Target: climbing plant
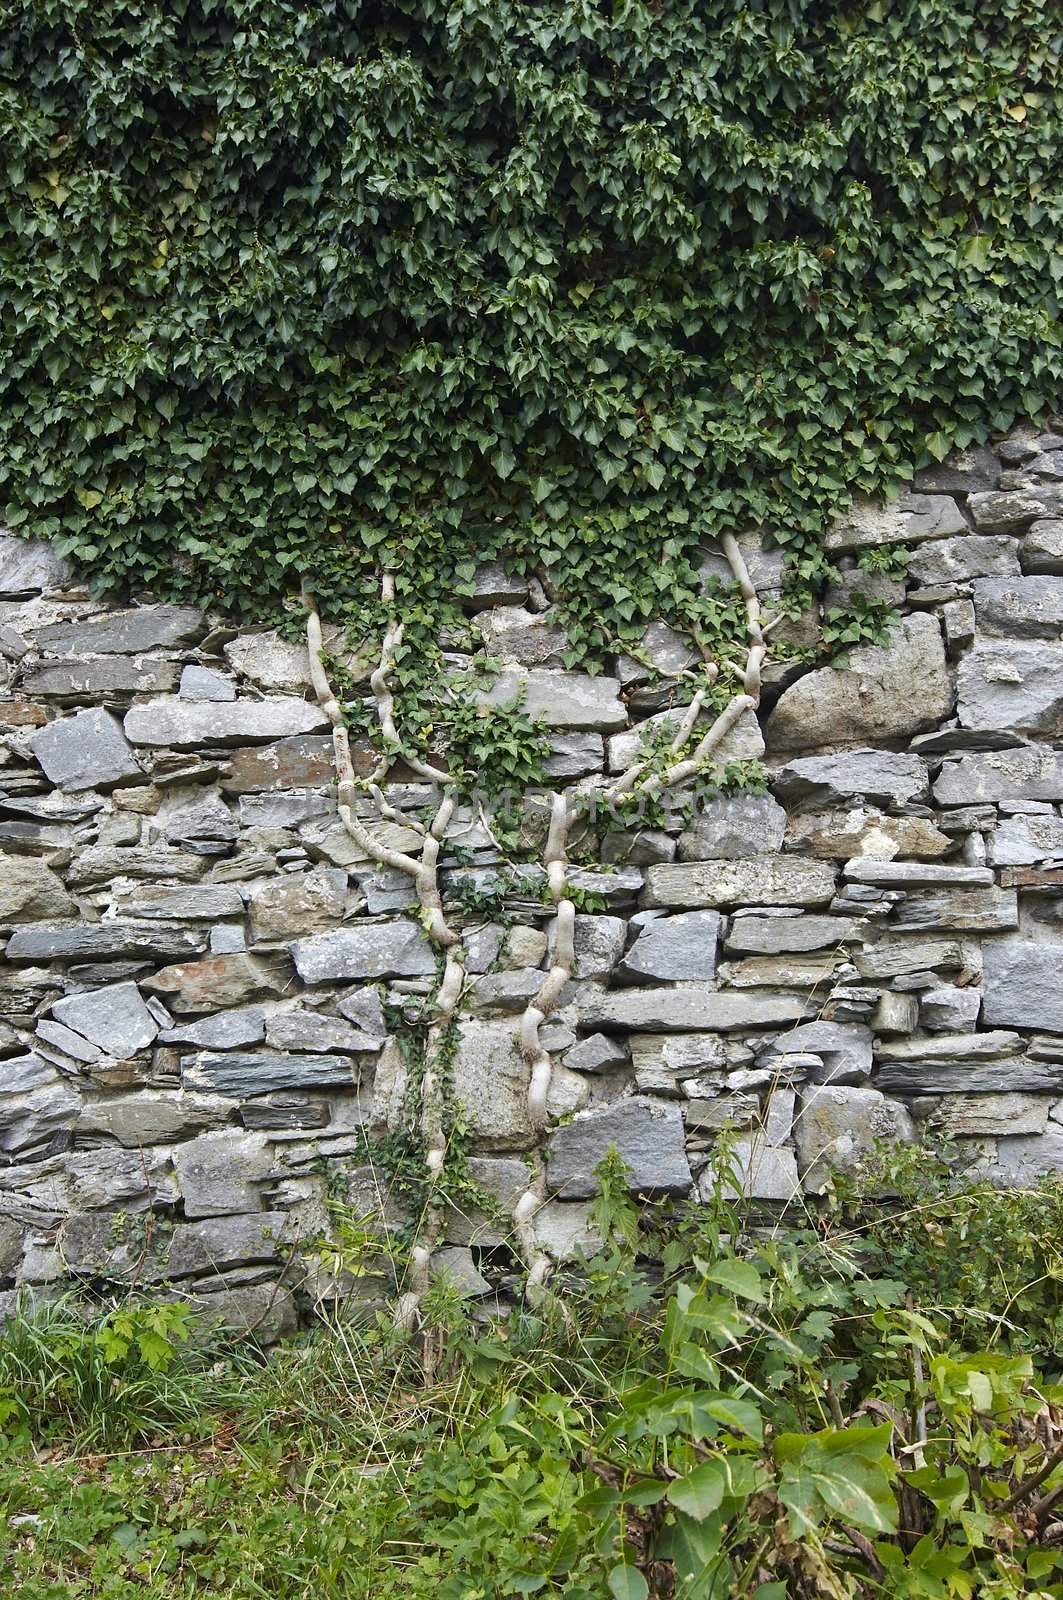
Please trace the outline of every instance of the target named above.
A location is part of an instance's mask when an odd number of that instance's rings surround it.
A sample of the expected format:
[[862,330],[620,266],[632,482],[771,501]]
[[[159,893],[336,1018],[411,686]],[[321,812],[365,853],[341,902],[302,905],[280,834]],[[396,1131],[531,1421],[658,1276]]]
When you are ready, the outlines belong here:
[[819,531],[854,491],[880,491],[917,464],[1059,402],[1061,16],[1053,0],[610,0],[319,0],[8,0],[0,5],[0,113],[5,147],[0,218],[0,496],[12,528],[53,539],[104,589],[214,601],[252,617],[273,615],[301,582],[327,598],[332,617],[360,617],[379,597],[379,568],[393,567],[408,640],[428,633],[486,555],[541,570],[565,606],[573,665],[635,638],[651,614],[712,627],[714,603],[697,580],[697,546],[707,535],[762,524],[783,543],[804,580],[822,571]]

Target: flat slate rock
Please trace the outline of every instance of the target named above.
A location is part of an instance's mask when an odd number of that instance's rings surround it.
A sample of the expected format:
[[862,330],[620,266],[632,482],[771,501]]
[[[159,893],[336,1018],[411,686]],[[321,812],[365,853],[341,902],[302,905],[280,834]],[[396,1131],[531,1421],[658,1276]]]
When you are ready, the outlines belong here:
[[126,715],[124,726],[126,737],[135,745],[191,749],[205,745],[264,742],[321,730],[327,726],[327,718],[317,705],[294,697],[226,702],[194,702],[175,696],[162,696],[131,708]]
[[65,889],[61,880],[44,862],[35,857],[7,854],[0,851],[0,928],[42,919],[65,918],[77,915],[77,908]]
[[747,1028],[768,1028],[801,1021],[807,1012],[805,999],[792,995],[759,995],[717,990],[712,984],[691,982],[672,988],[641,988],[608,992],[599,997],[589,996],[579,1015],[580,1025],[608,1031],[625,1029],[644,1032],[725,1031]]
[[836,552],[864,549],[897,543],[911,544],[928,539],[937,539],[968,532],[968,523],[953,499],[948,495],[908,493],[889,506],[865,497],[856,497],[846,514],[828,529],[824,540],[827,551]]
[[1017,577],[1019,573],[1018,547],[1014,538],[1004,535],[968,535],[961,537],[938,540],[923,545],[914,552],[908,566],[908,577],[921,587],[968,581],[983,577]]
[[[222,789],[232,793],[247,794],[325,786],[335,781],[333,739],[329,734],[305,734],[280,739],[273,743],[233,750],[221,780]],[[351,751],[357,777],[367,775],[376,761],[369,749],[352,744]]]
[[520,696],[522,712],[532,718],[543,717],[548,727],[605,732],[613,732],[627,725],[627,711],[620,699],[620,683],[616,678],[534,668],[527,670],[512,669],[501,672],[490,690],[478,696],[478,704],[485,706],[510,705]]
[[52,1004],[52,1014],[58,1021],[81,1035],[107,1054],[118,1059],[125,1059],[148,1047],[154,1040],[159,1030],[159,1024],[148,1009],[135,983],[127,982],[67,997]]
[[190,1045],[209,1050],[233,1049],[261,1042],[265,1034],[265,1013],[261,1007],[253,1006],[221,1011],[196,1021],[181,1023],[159,1034],[159,1044]]
[[196,953],[206,948],[206,930],[140,923],[69,921],[17,925],[6,948],[7,960],[68,961],[90,961],[139,956],[170,960],[177,956]]
[[115,656],[61,661],[42,659],[36,667],[24,674],[20,687],[26,694],[73,700],[125,697],[135,694],[159,694],[171,691],[177,684],[177,668],[175,663],[163,660]]
[[996,803],[1029,800],[1049,802],[1063,801],[1063,753],[1042,745],[1030,745],[1011,749],[969,753],[943,763],[934,784],[934,799],[939,806],[954,806],[992,802]]
[[862,942],[867,926],[865,918],[821,915],[799,915],[795,916],[743,916],[734,918],[724,946],[729,954],[764,955],[810,952],[833,949],[843,944]]
[[297,940],[290,949],[299,977],[308,984],[388,977],[420,977],[435,973],[436,959],[433,947],[418,925],[407,919],[395,921],[357,925]]
[[159,885],[142,885],[117,893],[114,902],[116,913],[133,919],[173,921],[216,921],[228,918],[241,918],[244,914],[244,899],[234,886],[219,884],[199,884],[187,886]]
[[230,1050],[222,1052],[205,1051],[181,1057],[182,1081],[188,1087],[224,1095],[231,1098],[252,1098],[280,1090],[353,1088],[357,1081],[355,1057],[346,1054],[318,1053],[297,1054],[273,1050],[244,1051]]
[[588,1198],[598,1193],[599,1185],[593,1169],[614,1149],[628,1168],[626,1184],[631,1193],[684,1195],[691,1189],[692,1179],[685,1151],[682,1113],[676,1102],[634,1096],[601,1111],[588,1112],[552,1133],[546,1151],[548,1189],[567,1199]]
[[1063,945],[1017,938],[988,941],[983,948],[985,996],[982,1015],[986,1024],[993,1027],[1035,1028],[1063,1035]]
[[988,838],[988,859],[995,867],[1031,865],[1051,860],[1063,860],[1063,816],[1052,814],[1048,815],[1019,815],[1003,818]]
[[[886,645],[862,647],[851,651],[845,671],[830,667],[814,670],[784,691],[768,719],[764,733],[769,750],[811,749],[832,744],[899,739],[934,727],[952,713],[954,699],[940,626],[933,614],[914,613],[892,630]],[[919,684],[919,694],[912,694],[912,684]]]
[[108,789],[120,784],[144,780],[144,773],[123,733],[121,726],[106,710],[95,708],[49,722],[30,738],[30,747],[50,783],[60,790],[75,792],[87,789]]
[[1018,1092],[1060,1095],[1063,1091],[1063,1064],[1036,1060],[1023,1056],[1013,1056],[994,1063],[969,1064],[964,1062],[926,1063],[915,1062],[883,1064],[875,1073],[875,1082],[886,1092],[908,1096],[966,1094],[990,1094]]
[[1013,639],[1038,638],[1057,640],[1063,635],[1063,581],[1047,576],[1015,576],[1008,578],[985,577],[974,583],[974,605],[979,634]]
[[775,794],[785,803],[803,802],[823,806],[859,799],[878,805],[900,806],[913,802],[925,802],[929,797],[929,778],[927,764],[918,755],[858,748],[843,754],[799,758],[787,763],[772,784]]
[[95,617],[36,628],[34,634],[36,644],[45,654],[58,655],[126,654],[131,655],[195,643],[207,629],[203,615],[198,609],[163,605],[153,605],[121,611],[109,611]]
[[[717,911],[701,910],[655,919],[642,928],[619,968],[622,977],[639,981],[647,978],[668,981],[710,980],[715,976],[721,919]],[[622,929],[618,953],[624,948]]]
[[292,981],[291,965],[286,957],[271,956],[268,960],[245,953],[214,955],[203,960],[180,963],[164,967],[142,982],[145,989],[162,997],[168,1008],[179,1013],[209,1012],[242,1006],[245,1002],[267,996],[281,995],[290,989]]
[[826,907],[835,894],[835,872],[831,865],[818,861],[806,861],[791,857],[765,857],[748,860],[654,865],[647,869],[643,904],[648,907],[691,909],[753,905]]
[[0,533],[0,596],[7,597],[24,595],[63,587],[72,580],[72,570],[69,563],[58,555],[46,540],[26,539],[6,533]]
[[988,933],[1007,930],[1018,926],[1018,901],[1015,889],[992,887],[922,889],[907,893],[894,914],[893,925],[898,931],[903,929],[914,930],[947,929],[962,932],[979,932]]

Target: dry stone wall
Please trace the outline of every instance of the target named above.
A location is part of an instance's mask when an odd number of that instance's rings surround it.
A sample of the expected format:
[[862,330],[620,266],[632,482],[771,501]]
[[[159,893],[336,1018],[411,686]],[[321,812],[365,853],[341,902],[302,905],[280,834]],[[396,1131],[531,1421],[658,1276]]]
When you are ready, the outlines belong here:
[[[517,1022],[549,966],[550,905],[534,862],[508,872],[481,818],[458,809],[441,855],[443,889],[497,908],[464,916],[467,983],[451,1090],[469,1129],[468,1181],[448,1196],[434,1266],[486,1301],[517,1279],[512,1210],[538,1171],[540,1199],[525,1236],[554,1261],[588,1244],[594,1166],[615,1146],[638,1193],[698,1202],[715,1139],[730,1127],[745,1190],[766,1207],[806,1203],[883,1139],[913,1140],[925,1124],[949,1132],[1000,1182],[1024,1183],[1063,1164],[1063,435],[1028,431],[942,464],[893,507],[858,505],[829,538],[841,575],[827,608],[861,589],[904,613],[885,646],[855,649],[845,670],[769,661],[760,718],[743,717],[719,759],[764,762],[766,793],[672,793],[651,826],[603,819],[597,853],[567,875],[590,909],[576,917],[574,976],[540,1036],[553,1061],[546,1139],[532,1126]],[[332,1199],[384,1230],[405,1220],[380,1143],[406,1116],[407,1063],[396,1037],[434,983],[438,959],[414,916],[411,880],[365,859],[336,817],[332,745],[301,646],[178,606],[93,603],[48,549],[0,535],[0,932],[0,1310],[72,1281],[177,1294],[269,1342],[322,1301],[387,1291],[322,1263]],[[488,698],[502,702],[518,687],[551,728],[550,783],[590,792],[631,763],[646,729],[679,719],[668,678],[693,656],[663,618],[647,631],[642,654],[595,678],[561,668],[564,634],[539,587],[484,568],[471,604],[489,653],[507,664]],[[433,788],[396,768],[386,788],[388,842],[408,851],[419,838],[402,820],[433,805]],[[750,537],[744,554],[767,610],[781,587],[781,556]],[[901,541],[913,551],[906,582],[859,571],[859,553]],[[522,796],[530,845],[546,832],[542,801]],[[811,638],[808,618],[786,627],[792,643]],[[706,551],[706,577],[729,572]]]

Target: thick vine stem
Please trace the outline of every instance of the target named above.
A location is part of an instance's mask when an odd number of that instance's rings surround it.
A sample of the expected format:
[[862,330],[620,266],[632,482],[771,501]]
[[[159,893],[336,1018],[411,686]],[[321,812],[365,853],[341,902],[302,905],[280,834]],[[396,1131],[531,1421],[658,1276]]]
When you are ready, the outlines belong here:
[[745,694],[757,705],[760,701],[762,686],[762,667],[767,651],[762,628],[760,602],[739,544],[731,533],[721,535],[721,546],[737,583],[745,603],[749,644],[743,686]]
[[[571,818],[567,797],[562,792],[551,795],[551,818],[543,857],[555,910],[552,930],[554,947],[553,961],[537,994],[528,1004],[521,1018],[518,1033],[521,1051],[529,1068],[527,1104],[529,1122],[540,1143],[549,1125],[548,1100],[552,1076],[552,1058],[540,1041],[540,1028],[557,1007],[566,984],[571,980],[575,966],[574,936],[576,911],[574,902],[567,896],[566,847]],[[534,1300],[541,1292],[553,1266],[550,1256],[537,1247],[532,1228],[533,1218],[546,1197],[541,1170],[531,1181],[514,1208],[514,1225],[528,1268],[526,1287],[529,1298]]]
[[[453,797],[444,794],[429,828],[416,827],[423,839],[419,858],[383,845],[358,817],[355,803],[357,787],[342,708],[332,688],[322,660],[322,633],[319,613],[313,597],[304,590],[311,679],[318,701],[332,726],[334,755],[338,782],[338,812],[345,829],[369,857],[412,878],[426,935],[445,956],[443,975],[435,1004],[435,1017],[427,1036],[421,1090],[420,1131],[424,1145],[427,1182],[431,1191],[440,1179],[445,1158],[444,1085],[439,1062],[444,1035],[460,1003],[464,979],[463,950],[460,933],[446,922],[438,876],[440,847],[455,810]],[[407,1287],[396,1306],[395,1325],[410,1330],[416,1326],[420,1304],[428,1285],[432,1252],[438,1240],[434,1208],[428,1203],[420,1237],[411,1253]],[[388,625],[379,664],[371,679],[384,743],[398,743],[394,720],[394,702],[387,681],[392,654],[401,638],[401,624]],[[387,767],[387,758],[366,786],[384,820],[405,825],[409,820],[386,803],[377,779]],[[386,603],[394,596],[394,579],[385,574],[382,584],[382,598]],[[445,781],[447,775],[421,763],[421,774]]]

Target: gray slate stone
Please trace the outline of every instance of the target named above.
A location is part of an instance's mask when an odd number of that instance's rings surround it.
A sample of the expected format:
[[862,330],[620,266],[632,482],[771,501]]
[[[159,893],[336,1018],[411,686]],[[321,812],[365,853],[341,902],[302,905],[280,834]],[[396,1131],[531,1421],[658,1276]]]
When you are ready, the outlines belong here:
[[57,875],[42,861],[35,857],[12,855],[0,852],[0,928],[39,919],[65,918],[77,915],[77,909]]
[[890,505],[858,496],[849,511],[826,531],[825,545],[828,551],[837,552],[871,548],[894,543],[912,544],[927,539],[937,539],[969,531],[966,520],[953,499],[946,495],[906,494]]
[[728,1044],[718,1033],[687,1033],[678,1035],[648,1033],[633,1036],[629,1044],[637,1088],[642,1091],[672,1095],[716,1092],[723,1086],[728,1065]]
[[527,1100],[529,1073],[512,1025],[475,1019],[463,1020],[453,1067],[454,1095],[463,1107],[479,1144],[493,1150],[525,1149],[533,1145],[535,1134],[528,1117]]
[[105,710],[97,708],[47,723],[30,738],[30,747],[50,783],[61,790],[75,792],[87,789],[107,790],[118,784],[143,779],[143,773],[117,721]]
[[1039,638],[1058,640],[1063,632],[1063,580],[1040,576],[986,577],[974,583],[974,606],[979,633],[1008,639]]
[[126,654],[131,655],[193,643],[205,632],[206,623],[202,613],[196,609],[163,605],[153,605],[121,611],[108,611],[96,617],[41,627],[34,630],[35,641],[43,652],[54,655]]
[[6,533],[0,533],[0,596],[8,597],[29,594],[62,587],[70,581],[72,574],[69,564],[57,554],[46,540],[25,539]]
[[955,1137],[985,1137],[1027,1135],[1045,1133],[1052,1097],[1003,1092],[998,1094],[958,1095],[948,1097],[933,1117],[934,1126]]
[[252,1051],[202,1052],[181,1058],[182,1079],[186,1087],[225,1095],[231,1098],[252,1098],[282,1090],[315,1089],[351,1089],[357,1085],[357,1061],[353,1056],[333,1054],[298,1054],[266,1050]]
[[958,668],[958,713],[961,725],[966,729],[1057,736],[1063,733],[1063,645],[1056,642],[984,642],[975,643]]
[[685,1152],[683,1122],[679,1105],[671,1102],[633,1096],[601,1111],[587,1112],[552,1133],[547,1149],[547,1181],[550,1191],[568,1199],[590,1198],[599,1191],[594,1169],[614,1147],[628,1168],[627,1187],[632,1193],[687,1194],[693,1184]]
[[177,956],[196,953],[206,948],[207,936],[205,930],[147,923],[57,921],[16,926],[6,949],[7,960],[75,960],[90,961],[139,956],[170,960]]
[[1017,532],[1034,520],[1044,515],[1044,508],[1041,502],[1029,494],[1018,492],[974,492],[967,502],[978,532]]
[[32,1152],[45,1153],[51,1144],[66,1142],[80,1108],[80,1095],[75,1085],[36,1053],[0,1060],[0,1151],[20,1160],[29,1160]]
[[731,1031],[735,1029],[778,1026],[802,1020],[806,1010],[806,1001],[794,995],[764,995],[717,991],[711,984],[690,982],[676,987],[620,990],[589,998],[580,1011],[580,1023],[604,1030],[625,1029],[642,1032]]
[[335,798],[326,792],[307,789],[290,791],[276,791],[260,794],[242,795],[239,800],[239,819],[242,828],[268,828],[293,829],[314,818],[335,812]]
[[24,674],[21,685],[23,693],[30,696],[45,696],[74,701],[108,699],[135,694],[156,694],[168,692],[176,686],[177,672],[175,664],[164,660],[115,656],[66,660],[41,659],[35,667]]
[[112,1139],[122,1146],[135,1151],[144,1145],[167,1144],[193,1137],[208,1130],[223,1128],[231,1119],[233,1108],[230,1102],[214,1097],[154,1089],[84,1102],[75,1130],[79,1143],[88,1138]]
[[627,725],[627,711],[619,698],[620,684],[616,678],[534,668],[528,670],[514,669],[501,672],[490,690],[478,696],[478,704],[489,706],[512,704],[522,694],[521,706],[526,715],[533,718],[543,716],[548,727],[607,732],[613,732]]
[[974,804],[982,802],[1063,801],[1063,754],[1045,746],[1031,745],[1015,749],[975,752],[944,762],[933,786],[936,804],[948,806]]
[[239,1134],[227,1131],[205,1134],[176,1146],[172,1157],[184,1204],[184,1216],[191,1218],[262,1211],[261,1186],[270,1173],[273,1163],[268,1144],[262,1134],[246,1132]]
[[546,777],[571,779],[587,775],[601,770],[604,763],[604,742],[600,734],[554,734],[550,741],[550,753],[544,761],[543,770]]
[[[764,729],[768,747],[775,750],[809,749],[834,743],[895,740],[932,727],[950,715],[954,703],[940,626],[935,616],[918,612],[903,619],[884,646],[862,647],[851,652],[846,671],[828,667],[811,672],[783,692]],[[912,694],[912,684],[919,684],[919,695]]]
[[319,866],[306,873],[270,880],[252,889],[248,905],[252,938],[257,941],[288,941],[295,935],[313,934],[334,927],[342,918],[346,903],[348,880],[346,871],[340,868]]
[[993,1175],[1009,1186],[1033,1186],[1041,1177],[1063,1173],[1063,1131],[1051,1131],[1039,1136],[999,1139],[997,1147],[997,1159]]
[[[576,914],[574,931],[574,948],[576,958],[573,977],[580,981],[607,978],[623,953],[627,930],[625,919],[613,916]],[[556,947],[556,928],[552,923],[549,930],[548,953],[552,963]]]
[[971,888],[992,885],[994,880],[992,871],[986,868],[930,863],[859,859],[846,862],[844,875],[850,882],[906,889],[910,888],[959,887]]
[[125,736],[135,745],[192,749],[204,745],[264,742],[321,730],[327,726],[327,719],[317,706],[293,697],[225,702],[193,702],[174,696],[162,696],[134,707],[125,715]]
[[305,643],[284,640],[274,629],[240,635],[223,646],[228,665],[259,687],[271,691],[301,693],[310,686],[310,668],[308,652]]
[[636,981],[647,978],[665,981],[711,980],[715,976],[721,916],[715,911],[693,911],[653,920],[642,929],[618,970],[623,976]]
[[488,562],[477,568],[473,581],[473,595],[462,597],[465,604],[474,612],[500,605],[522,605],[527,598],[528,590],[528,579],[510,576],[499,562]]
[[941,857],[953,848],[954,842],[932,822],[921,816],[892,816],[875,808],[861,805],[835,810],[794,813],[787,820],[785,847],[790,852],[831,860],[855,858],[890,860],[898,856],[916,861]]
[[244,912],[243,899],[236,887],[218,884],[201,884],[192,886],[144,885],[115,894],[114,906],[117,916],[140,920],[189,921],[216,921],[226,918],[240,918]]
[[605,1034],[595,1033],[579,1041],[566,1052],[563,1059],[565,1067],[571,1070],[596,1074],[621,1070],[629,1063],[629,1050],[626,1044]]
[[435,971],[435,954],[432,946],[417,924],[404,920],[356,925],[298,940],[292,945],[291,952],[299,976],[307,984],[391,977],[426,977]]
[[894,925],[898,931],[905,929],[912,930],[947,929],[963,932],[996,932],[1018,927],[1018,903],[1015,888],[973,888],[918,889],[906,894],[894,915]]
[[1008,1030],[992,1029],[976,1033],[936,1034],[932,1039],[912,1038],[880,1042],[876,1053],[879,1064],[915,1062],[933,1065],[955,1061],[994,1061],[1017,1053],[1023,1044],[1019,1033]]
[[190,1045],[209,1050],[235,1049],[263,1041],[265,1033],[265,1014],[261,1007],[246,1007],[216,1013],[194,1022],[186,1022],[165,1030],[159,1036],[159,1043],[167,1045]]
[[786,824],[786,813],[770,795],[718,796],[706,803],[690,828],[681,834],[678,843],[679,861],[704,861],[712,859],[744,859],[751,855],[768,854],[781,850]]
[[[735,1140],[728,1151],[729,1174],[737,1180],[735,1185],[725,1184],[725,1194],[732,1196],[739,1195],[755,1201],[766,1201],[787,1204],[801,1194],[801,1183],[793,1150],[771,1144],[761,1135]],[[699,1195],[706,1202],[713,1200],[718,1180],[717,1175],[711,1168],[700,1178]]]
[[117,878],[179,882],[191,882],[202,876],[206,863],[203,857],[164,848],[128,848],[105,846],[90,846],[76,854],[66,875],[69,887],[85,888],[107,883]]
[[981,990],[971,987],[961,987],[946,985],[923,993],[919,999],[919,1023],[922,1028],[935,1032],[961,1032],[973,1030],[977,1022],[982,1002]]
[[787,857],[766,857],[752,860],[657,865],[647,868],[644,906],[682,909],[723,908],[739,905],[784,906],[826,906],[835,892],[835,872],[830,864]]
[[915,973],[937,969],[942,971],[959,970],[966,965],[963,947],[957,939],[926,940],[903,938],[887,938],[854,954],[854,962],[861,976],[875,980],[904,977]]
[[801,953],[835,948],[841,944],[861,942],[867,927],[865,919],[840,916],[799,915],[776,917],[743,916],[734,918],[724,946],[729,954],[769,955],[787,953]]
[[987,843],[988,859],[994,866],[1025,865],[1063,858],[1063,816],[1052,814],[1048,815],[1017,815],[1004,818],[989,836]]
[[1063,575],[1063,518],[1049,518],[1036,521],[1029,527],[1022,548],[1022,565],[1025,573]]
[[624,866],[600,871],[584,868],[573,868],[568,871],[567,878],[569,885],[584,894],[598,898],[611,908],[632,906],[644,883],[644,874],[638,867]]
[[1012,938],[987,941],[983,948],[985,994],[983,1013],[985,1024],[994,1027],[1036,1028],[1063,1035],[1063,945]]
[[861,1084],[869,1077],[872,1069],[872,1035],[870,1029],[858,1023],[843,1024],[814,1020],[780,1035],[769,1048],[757,1057],[758,1065],[772,1065],[778,1057],[799,1054],[816,1056],[823,1066],[809,1068],[808,1077],[812,1083]]
[[859,1174],[870,1166],[877,1140],[912,1142],[915,1128],[905,1107],[873,1089],[830,1086],[823,1086],[804,1092],[801,1097],[801,1109],[795,1124],[797,1155],[805,1191],[821,1194],[828,1186],[833,1172]]
[[266,1022],[266,1042],[273,1049],[322,1053],[338,1051],[363,1054],[375,1052],[383,1041],[361,1032],[349,1022],[341,1018],[301,1009],[270,1014]]
[[990,1094],[1009,1092],[1058,1095],[1063,1089],[1063,1063],[1033,1060],[1024,1056],[1012,1056],[997,1062],[973,1064],[965,1062],[926,1063],[920,1062],[882,1064],[876,1073],[876,1082],[882,1090],[907,1097],[962,1094]]
[[350,992],[336,1003],[336,1011],[355,1027],[359,1033],[382,1044],[387,1035],[387,1028],[379,992],[375,988],[368,987]]
[[148,1009],[134,983],[122,983],[55,1001],[52,1008],[53,1015],[58,1021],[81,1035],[107,1054],[118,1059],[125,1059],[148,1047],[159,1032],[158,1024]]
[[909,565],[909,577],[919,585],[947,584],[992,576],[1007,577],[1018,576],[1019,565],[1016,541],[1008,536],[979,536],[968,534],[963,537],[940,540],[921,546],[913,555]]
[[859,748],[842,754],[800,758],[787,763],[773,783],[774,792],[786,805],[798,802],[827,806],[859,798],[883,806],[901,806],[914,802],[925,802],[929,797],[929,778],[926,762],[916,755]]
[[231,677],[213,668],[191,664],[184,667],[181,675],[179,693],[181,698],[197,701],[230,701],[236,699],[236,687]]
[[469,1009],[477,1014],[519,1015],[539,991],[546,975],[539,969],[518,969],[488,974],[477,979],[469,999]]

